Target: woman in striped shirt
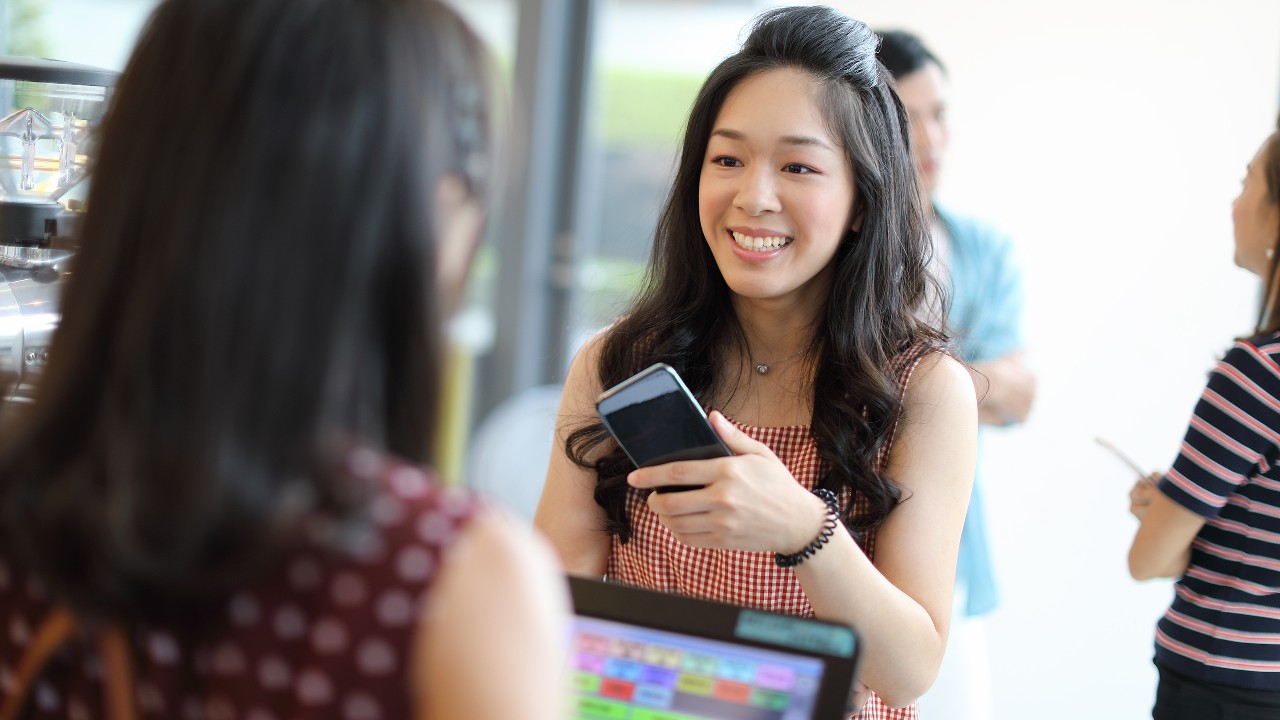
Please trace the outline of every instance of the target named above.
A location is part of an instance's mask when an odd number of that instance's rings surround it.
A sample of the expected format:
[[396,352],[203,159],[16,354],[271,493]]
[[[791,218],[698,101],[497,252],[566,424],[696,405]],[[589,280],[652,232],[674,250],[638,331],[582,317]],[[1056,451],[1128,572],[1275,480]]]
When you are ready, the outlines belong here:
[[1239,720],[1280,717],[1280,293],[1277,286],[1277,244],[1280,239],[1280,131],[1268,137],[1249,166],[1243,188],[1233,207],[1236,264],[1264,279],[1265,293],[1256,330],[1250,338],[1238,341],[1215,368],[1193,414],[1177,459],[1164,477],[1139,480],[1131,492],[1131,511],[1141,522],[1129,554],[1129,569],[1134,578],[1177,577],[1174,602],[1157,625],[1155,662],[1160,676],[1153,716],[1156,720],[1232,718]]

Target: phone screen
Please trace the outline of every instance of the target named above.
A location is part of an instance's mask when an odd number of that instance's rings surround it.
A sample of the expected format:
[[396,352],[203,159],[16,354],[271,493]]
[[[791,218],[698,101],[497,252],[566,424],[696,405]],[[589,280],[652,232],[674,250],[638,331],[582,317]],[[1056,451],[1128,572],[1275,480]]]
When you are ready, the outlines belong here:
[[601,395],[597,402],[597,409],[606,426],[638,467],[643,467],[681,460],[704,459],[731,455],[712,428],[702,410],[672,368],[661,364],[649,368]]

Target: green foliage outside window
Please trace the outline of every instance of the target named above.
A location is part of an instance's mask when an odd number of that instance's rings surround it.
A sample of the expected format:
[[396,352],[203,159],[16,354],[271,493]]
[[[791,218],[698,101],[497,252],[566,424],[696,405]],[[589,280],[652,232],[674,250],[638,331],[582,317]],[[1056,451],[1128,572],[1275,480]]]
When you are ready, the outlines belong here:
[[9,30],[7,53],[11,55],[46,58],[49,54],[49,42],[45,36],[41,20],[43,15],[42,0],[8,0]]
[[608,68],[603,71],[603,140],[608,146],[627,145],[645,145],[670,150],[676,147],[681,137],[690,107],[704,79],[702,75],[694,75],[637,69]]

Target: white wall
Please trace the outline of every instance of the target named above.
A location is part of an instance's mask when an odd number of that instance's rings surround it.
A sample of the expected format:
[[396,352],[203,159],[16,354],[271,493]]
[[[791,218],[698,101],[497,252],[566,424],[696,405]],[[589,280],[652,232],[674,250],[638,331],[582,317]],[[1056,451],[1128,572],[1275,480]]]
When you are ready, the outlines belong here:
[[1169,581],[1136,584],[1126,575],[1125,554],[1137,523],[1126,514],[1131,475],[1092,441],[1102,434],[1154,469],[1170,464],[1207,371],[1232,337],[1251,330],[1258,286],[1251,276],[1233,267],[1230,209],[1246,164],[1276,121],[1280,84],[1280,4],[1270,0],[1076,0],[1070,4],[991,0],[972,4],[941,0],[864,0],[842,8],[877,27],[898,26],[918,32],[947,63],[952,81],[953,150],[941,193],[952,205],[992,219],[1015,235],[1026,273],[1030,341],[1041,383],[1035,415],[1022,429],[993,433],[987,445],[986,496],[1005,603],[989,623],[998,718],[1149,717],[1156,676],[1150,663],[1154,622],[1172,597]]

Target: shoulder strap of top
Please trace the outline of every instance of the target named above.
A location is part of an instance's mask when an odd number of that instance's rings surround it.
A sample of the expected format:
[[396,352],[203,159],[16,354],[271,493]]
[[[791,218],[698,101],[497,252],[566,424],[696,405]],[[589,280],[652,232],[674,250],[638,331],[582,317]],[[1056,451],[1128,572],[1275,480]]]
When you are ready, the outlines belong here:
[[914,341],[895,356],[890,362],[890,369],[898,381],[899,393],[900,397],[904,394],[914,371],[921,361],[930,353],[936,351],[946,352],[945,345],[930,339],[922,338]]
[[[945,346],[935,341],[927,339],[918,339],[906,347],[890,361],[890,369],[897,381],[898,396],[901,401],[904,397],[913,373],[925,356],[934,351],[946,352]],[[896,437],[898,425],[896,421],[886,441],[878,450],[875,463],[877,472],[884,472],[888,464],[890,450]]]
[[[54,608],[43,621],[19,663],[15,688],[0,708],[0,720],[19,720],[39,676],[54,655],[72,639],[79,625],[74,615],[64,606]],[[134,703],[132,671],[128,645],[123,631],[114,624],[99,635],[99,644],[104,674],[104,706],[108,720],[134,720],[138,717]]]

